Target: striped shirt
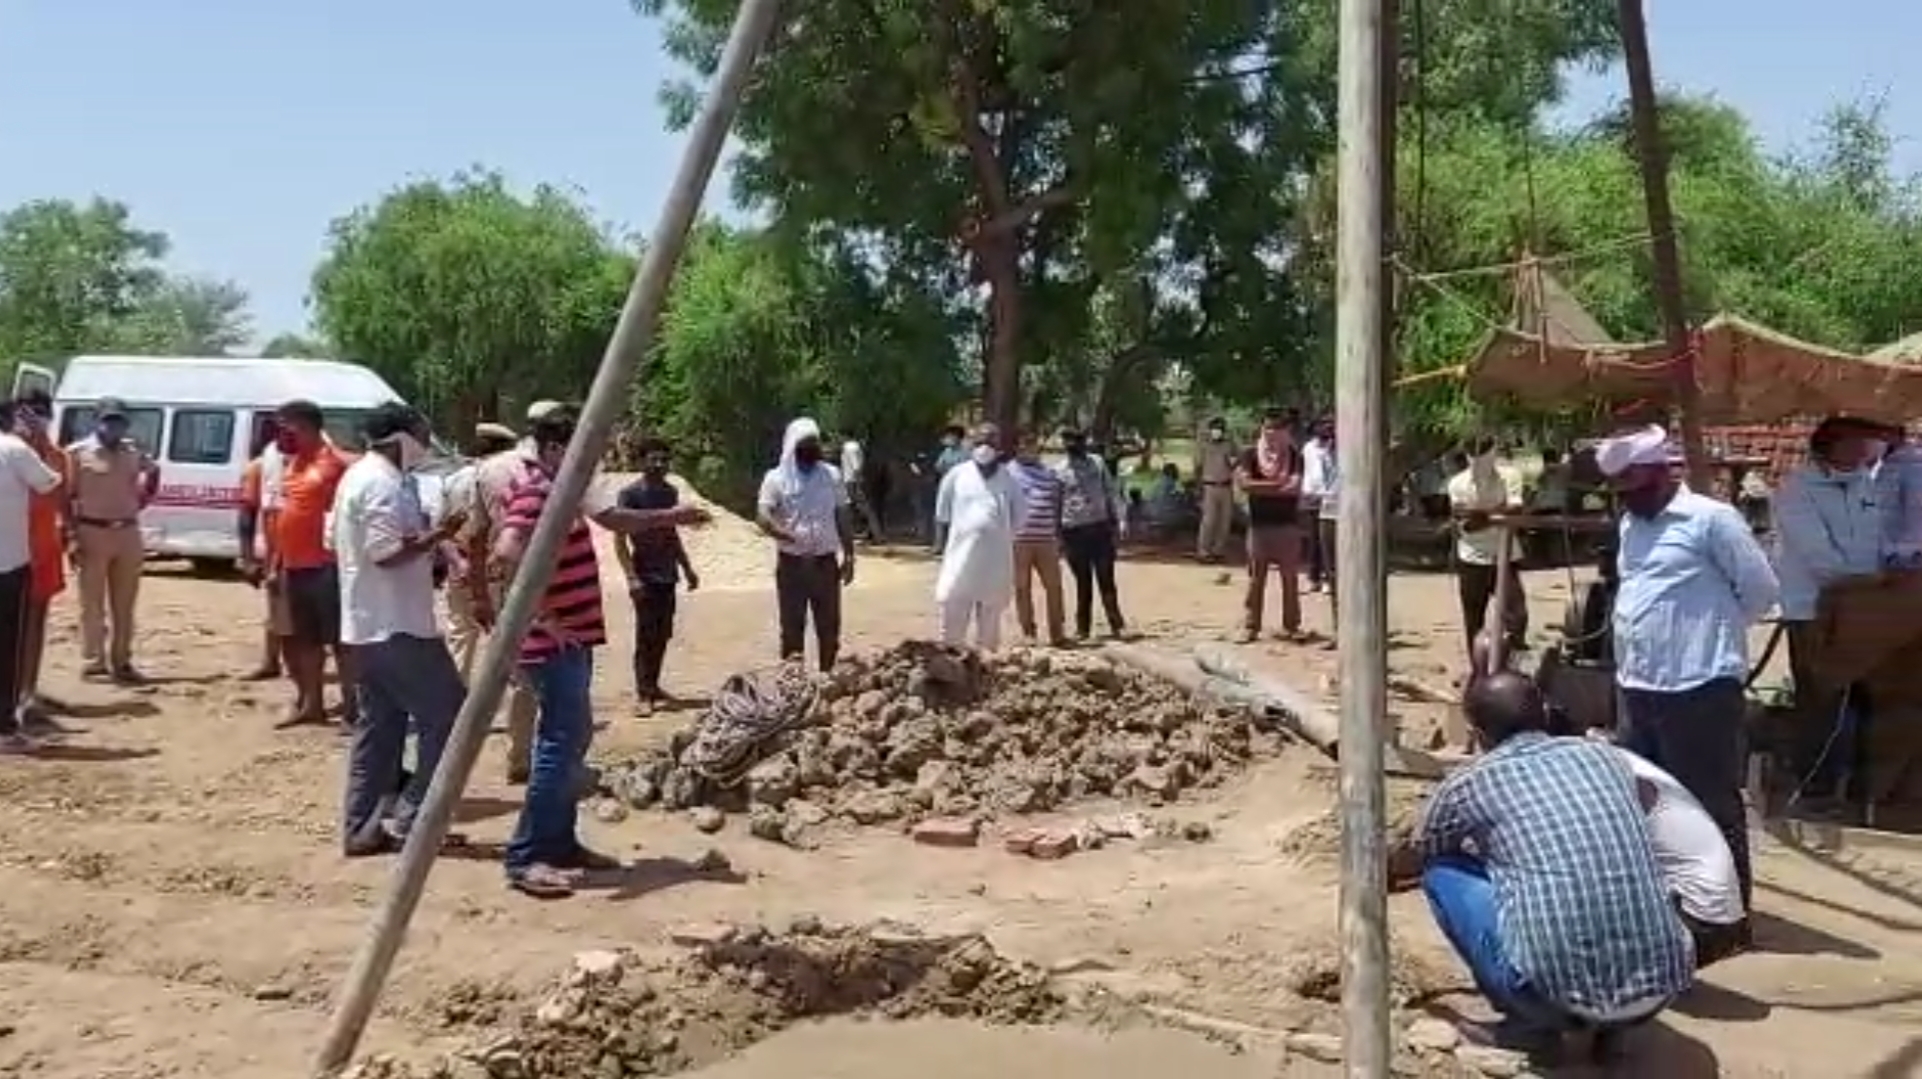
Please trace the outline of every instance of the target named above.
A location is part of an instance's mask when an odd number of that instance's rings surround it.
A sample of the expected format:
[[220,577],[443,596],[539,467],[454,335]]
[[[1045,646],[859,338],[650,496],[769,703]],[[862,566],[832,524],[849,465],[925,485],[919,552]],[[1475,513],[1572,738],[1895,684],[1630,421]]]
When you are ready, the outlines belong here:
[[1428,858],[1473,852],[1485,865],[1494,888],[1501,949],[1510,965],[1543,997],[1575,1015],[1601,1021],[1643,1013],[1688,989],[1695,969],[1692,941],[1668,896],[1630,769],[1614,748],[1584,740],[1525,733],[1510,738],[1441,782],[1430,799],[1418,837]]
[[[592,535],[586,521],[577,515],[562,545],[557,566],[544,596],[540,614],[521,646],[520,661],[524,665],[541,663],[563,647],[552,631],[557,628],[571,646],[595,646],[607,643],[599,571]],[[533,531],[552,490],[551,480],[540,468],[524,467],[509,488],[500,528],[526,536]]]
[[1015,460],[1009,468],[1020,488],[1023,498],[1023,511],[1016,533],[1016,540],[1050,540],[1056,538],[1060,526],[1063,483],[1053,469],[1038,461],[1030,462]]

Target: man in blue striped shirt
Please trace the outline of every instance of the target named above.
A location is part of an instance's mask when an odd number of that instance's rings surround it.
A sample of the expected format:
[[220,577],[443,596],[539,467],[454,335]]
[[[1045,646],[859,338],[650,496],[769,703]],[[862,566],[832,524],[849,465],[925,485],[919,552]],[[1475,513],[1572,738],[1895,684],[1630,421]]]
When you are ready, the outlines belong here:
[[1059,475],[1040,459],[1039,439],[1031,432],[1022,432],[1017,444],[1015,458],[1011,471],[1021,490],[1024,510],[1016,527],[1014,546],[1015,608],[1021,631],[1030,643],[1036,641],[1037,629],[1033,598],[1033,581],[1038,576],[1042,587],[1049,644],[1059,646],[1066,643],[1060,540],[1063,483]]
[[1665,429],[1653,426],[1602,442],[1595,457],[1626,512],[1621,516],[1617,562],[1620,582],[1612,615],[1621,744],[1676,777],[1716,820],[1737,859],[1745,909],[1750,909],[1752,882],[1744,800],[1747,651],[1748,630],[1777,604],[1781,591],[1774,570],[1744,517],[1733,506],[1692,491],[1677,479]]
[[1548,709],[1534,681],[1512,671],[1499,671],[1470,683],[1462,706],[1483,754],[1439,784],[1427,806],[1410,855],[1419,856],[1422,887],[1439,926],[1503,1021],[1492,1029],[1469,1024],[1462,1032],[1472,1040],[1546,1052],[1567,1033],[1591,1031],[1596,1055],[1608,1055],[1619,1032],[1650,1019],[1692,983],[1695,959],[1690,935],[1670,899],[1647,831],[1633,773],[1612,747],[1582,739],[1550,737]]

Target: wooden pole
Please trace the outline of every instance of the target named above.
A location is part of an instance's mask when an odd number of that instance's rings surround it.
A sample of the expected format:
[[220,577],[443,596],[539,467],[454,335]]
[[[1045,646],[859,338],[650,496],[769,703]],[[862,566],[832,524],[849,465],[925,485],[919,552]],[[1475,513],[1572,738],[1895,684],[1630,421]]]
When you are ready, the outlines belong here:
[[1384,253],[1392,205],[1384,198],[1392,188],[1387,155],[1384,93],[1397,73],[1386,70],[1393,43],[1384,40],[1392,21],[1386,0],[1341,0],[1339,28],[1339,107],[1336,389],[1338,470],[1341,478],[1338,532],[1342,556],[1337,561],[1340,708],[1339,749],[1342,844],[1341,929],[1345,1075],[1351,1079],[1388,1079],[1391,1061],[1386,904],[1384,725],[1387,712],[1386,505],[1385,318],[1388,286]]
[[1668,154],[1662,134],[1642,0],[1618,0],[1618,15],[1630,92],[1629,107],[1644,189],[1657,301],[1664,322],[1666,342],[1672,354],[1676,401],[1675,413],[1690,486],[1704,493],[1712,489],[1711,467],[1706,454],[1692,336],[1686,307],[1668,183]]
[[557,475],[553,493],[529,541],[527,552],[510,584],[496,630],[490,636],[445,753],[394,871],[392,884],[341,991],[314,1070],[318,1076],[333,1075],[349,1063],[375,1007],[503,695],[509,673],[552,575],[560,546],[575,519],[615,423],[625,409],[629,384],[652,345],[672,278],[722,150],[756,58],[775,25],[780,0],[743,0],[702,110],[692,127],[680,166],[589,393],[578,429]]

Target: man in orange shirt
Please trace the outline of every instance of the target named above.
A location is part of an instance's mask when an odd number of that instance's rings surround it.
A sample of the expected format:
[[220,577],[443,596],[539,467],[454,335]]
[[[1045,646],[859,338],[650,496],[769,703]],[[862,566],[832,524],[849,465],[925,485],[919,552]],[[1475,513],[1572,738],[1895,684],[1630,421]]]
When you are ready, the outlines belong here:
[[45,464],[62,477],[62,488],[32,496],[29,509],[30,576],[26,613],[22,628],[17,715],[23,729],[32,735],[59,731],[50,714],[66,707],[38,692],[38,682],[43,663],[50,605],[65,588],[66,537],[68,526],[64,515],[69,496],[64,488],[68,457],[47,433],[54,409],[51,398],[45,391],[27,391],[16,403],[16,433],[34,450]]
[[266,599],[266,620],[263,626],[262,650],[259,665],[245,677],[250,681],[264,681],[276,678],[281,674],[280,638],[287,630],[279,590],[264,579],[262,543],[271,539],[272,515],[263,513],[264,451],[275,435],[272,422],[265,424],[249,461],[243,469],[237,523],[241,567],[247,578],[261,589]]
[[270,572],[286,606],[287,632],[283,637],[283,659],[296,688],[296,701],[281,727],[326,723],[322,679],[328,651],[334,654],[342,700],[343,726],[351,728],[358,717],[351,653],[339,643],[341,596],[337,568],[327,540],[328,517],[347,463],[325,437],[321,410],[312,402],[297,399],[282,406],[276,414],[280,447],[285,459],[270,545]]

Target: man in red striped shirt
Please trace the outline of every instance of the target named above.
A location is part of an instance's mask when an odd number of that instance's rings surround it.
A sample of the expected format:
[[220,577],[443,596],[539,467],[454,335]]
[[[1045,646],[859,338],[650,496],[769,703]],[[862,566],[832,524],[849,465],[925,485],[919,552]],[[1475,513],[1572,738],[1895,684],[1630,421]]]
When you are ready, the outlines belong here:
[[[573,894],[587,871],[619,867],[619,863],[584,847],[577,835],[577,813],[593,721],[590,697],[595,648],[607,642],[598,563],[588,523],[577,514],[561,547],[553,577],[519,655],[520,670],[537,694],[539,709],[523,811],[504,855],[510,885],[535,898],[559,898]],[[571,409],[559,408],[546,413],[532,423],[530,454],[507,490],[500,536],[492,554],[500,572],[510,576],[525,554],[527,545],[552,490],[554,475],[574,434],[577,419]]]

